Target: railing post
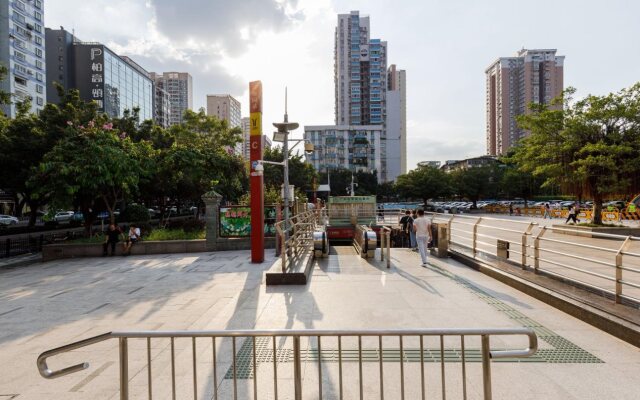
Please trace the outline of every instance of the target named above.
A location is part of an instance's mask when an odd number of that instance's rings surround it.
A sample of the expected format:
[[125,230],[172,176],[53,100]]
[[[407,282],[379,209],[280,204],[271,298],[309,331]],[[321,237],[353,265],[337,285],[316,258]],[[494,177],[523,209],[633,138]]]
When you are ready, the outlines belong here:
[[490,343],[490,339],[489,335],[481,335],[481,341],[482,363],[483,385],[484,400],[492,400],[491,375],[491,364]]
[[534,239],[534,273],[538,274],[539,270],[539,266],[540,248],[540,238],[546,233],[547,227],[548,226],[543,226],[538,234]]
[[627,237],[616,254],[615,263],[616,270],[615,275],[616,282],[615,287],[615,301],[618,305],[622,302],[622,298],[623,290],[622,286],[623,272],[622,268],[623,256],[623,252],[628,249],[628,248],[631,243],[631,236],[627,236]]
[[390,230],[386,232],[387,238],[386,242],[387,248],[387,268],[390,269],[390,259],[391,261],[390,250],[391,246],[390,245],[390,238],[391,232]]
[[119,364],[120,386],[120,400],[129,400],[128,379],[128,351],[127,338],[122,336],[119,340]]
[[522,259],[521,257],[522,270],[526,269],[527,263],[527,237],[530,235],[534,225],[533,223],[530,223],[526,230],[523,234],[522,236],[521,247]]
[[477,229],[479,224],[482,220],[482,217],[479,217],[473,227],[472,249],[472,253],[474,258],[476,257],[477,251]]
[[294,400],[302,400],[302,393],[301,370],[300,343],[300,336],[294,336],[293,339],[294,365]]
[[384,261],[385,240],[386,234],[386,232],[383,227],[380,231],[381,235],[380,255],[380,261]]

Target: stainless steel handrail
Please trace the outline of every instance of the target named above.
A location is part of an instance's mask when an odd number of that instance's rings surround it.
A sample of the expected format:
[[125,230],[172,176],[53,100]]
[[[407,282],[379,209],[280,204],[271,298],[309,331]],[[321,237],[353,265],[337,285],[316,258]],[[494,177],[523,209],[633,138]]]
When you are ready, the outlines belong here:
[[[233,351],[230,368],[233,379],[233,397],[237,398],[237,379],[236,338],[253,338],[253,350],[251,367],[254,375],[253,392],[256,399],[258,392],[257,376],[256,337],[272,337],[275,398],[278,396],[276,351],[278,351],[275,338],[293,338],[294,395],[296,400],[302,400],[302,375],[301,338],[316,338],[318,359],[319,398],[322,398],[322,357],[321,337],[337,337],[339,354],[340,388],[342,388],[342,339],[346,337],[358,337],[358,352],[360,397],[363,397],[362,352],[362,337],[377,337],[379,342],[380,388],[384,393],[383,364],[391,361],[383,360],[383,337],[395,337],[399,339],[400,352],[403,353],[403,338],[415,337],[420,339],[421,389],[423,398],[425,394],[424,375],[424,337],[440,337],[440,354],[442,389],[445,395],[445,373],[444,366],[445,358],[444,337],[460,337],[463,364],[465,359],[465,337],[474,336],[481,338],[482,374],[484,400],[492,399],[491,376],[491,359],[518,358],[530,357],[536,353],[538,347],[537,336],[531,328],[511,328],[473,329],[434,329],[328,330],[259,330],[165,331],[136,331],[110,332],[49,350],[39,355],[37,359],[37,365],[40,375],[48,379],[56,378],[88,368],[89,364],[85,362],[58,370],[51,370],[48,365],[49,358],[111,339],[119,339],[120,400],[129,400],[129,356],[128,341],[132,339],[143,339],[147,342],[148,394],[152,393],[151,359],[149,356],[151,340],[165,338],[171,340],[172,391],[175,399],[176,378],[176,369],[174,343],[176,339],[191,339],[193,386],[194,398],[198,398],[197,371],[197,339],[211,338],[213,362],[214,397],[217,398],[218,387],[216,366],[219,362],[216,349],[216,339],[231,338]],[[490,341],[491,336],[525,336],[528,340],[528,347],[523,349],[491,350]],[[400,366],[401,392],[403,398],[405,381],[404,370],[405,357],[399,357]],[[463,365],[462,372],[463,387],[466,392],[466,369]]]
[[[573,240],[544,236],[547,232],[572,234],[577,236],[584,235],[584,231],[573,229],[541,226],[536,235],[533,231],[537,224],[530,222],[507,219],[440,214],[433,214],[433,218],[448,224],[448,239],[451,251],[469,254],[474,258],[480,253],[496,256],[493,246],[498,244],[487,243],[486,238],[505,241],[511,244],[509,252],[518,255],[519,261],[513,260],[525,270],[532,262],[536,273],[543,272],[552,276],[560,277],[566,281],[596,289],[604,293],[614,293],[616,302],[626,299],[640,304],[640,296],[636,297],[623,291],[633,288],[637,289],[640,283],[634,279],[640,274],[640,269],[634,268],[636,264],[629,264],[631,258],[636,259],[640,258],[640,253],[630,250],[631,243],[637,243],[640,238],[606,233],[588,233],[594,239],[615,239],[621,242],[619,246],[600,246],[577,239]],[[552,271],[548,266],[556,267],[615,283],[615,290],[611,290],[603,283],[586,283],[581,279]],[[592,271],[581,265],[574,265],[570,261],[549,259],[549,254],[599,266],[612,267],[612,276],[600,271]],[[552,244],[570,246],[572,250],[579,249],[587,249],[595,253],[591,257],[552,247]],[[492,221],[500,221],[506,223],[518,223],[528,225],[521,230],[493,226]],[[521,235],[519,240],[510,235],[500,233],[505,232]],[[473,230],[460,227],[459,225],[472,226]],[[468,223],[469,219],[475,219],[475,223]],[[486,230],[494,231],[493,235]],[[634,280],[629,280],[632,275]]]
[[285,221],[281,221],[275,224],[276,232],[280,240],[281,271],[286,274],[288,268],[287,263],[289,256],[293,254],[299,255],[303,252],[313,252],[313,233],[317,224],[315,211],[306,211],[290,218],[285,231]]

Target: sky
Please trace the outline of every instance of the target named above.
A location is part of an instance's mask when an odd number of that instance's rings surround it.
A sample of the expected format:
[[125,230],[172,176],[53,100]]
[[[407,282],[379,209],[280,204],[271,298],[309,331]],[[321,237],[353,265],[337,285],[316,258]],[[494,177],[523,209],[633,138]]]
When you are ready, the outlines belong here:
[[[461,159],[485,154],[485,69],[499,57],[512,56],[521,48],[555,48],[564,58],[564,85],[578,88],[578,96],[590,94],[600,95],[619,90],[640,81],[640,22],[640,0],[540,0],[533,2],[510,0],[108,0],[45,0],[46,27],[72,29],[80,40],[102,42],[119,54],[129,56],[150,72],[185,71],[193,75],[195,108],[206,107],[206,94],[229,93],[242,102],[242,116],[248,116],[248,82],[259,79],[263,84],[263,133],[271,135],[271,123],[282,121],[284,110],[284,89],[288,86],[289,120],[305,125],[330,125],[334,122],[333,45],[337,14],[357,10],[371,18],[371,37],[388,41],[388,63],[407,71],[407,144],[408,169],[413,169],[419,161]],[[302,137],[302,127],[292,136]]]

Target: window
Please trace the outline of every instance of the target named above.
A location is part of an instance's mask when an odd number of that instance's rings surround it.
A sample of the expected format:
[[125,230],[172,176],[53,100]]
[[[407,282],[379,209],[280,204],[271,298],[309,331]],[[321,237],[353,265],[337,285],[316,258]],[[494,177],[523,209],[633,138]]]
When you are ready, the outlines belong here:
[[15,75],[14,80],[15,82],[20,85],[27,86],[27,80],[23,78],[16,76]]
[[16,59],[24,62],[25,60],[26,62],[26,58],[25,54],[22,53],[16,50],[14,51],[15,57]]
[[42,37],[38,36],[36,36],[35,39],[36,44],[40,45],[44,44],[43,43]]
[[42,9],[42,1],[40,0],[35,0],[34,2],[34,6],[39,9]]
[[41,82],[43,81],[43,74],[38,72],[36,74],[36,79]]
[[38,96],[37,98],[36,96],[36,102],[38,106],[42,106],[44,105],[44,101],[43,98]]
[[39,33],[43,32],[42,31],[42,26],[39,24],[35,24],[35,26],[34,30]]
[[43,69],[43,65],[42,61],[38,60],[36,60],[35,64],[38,69]]
[[21,15],[20,13],[14,12],[13,15],[15,20],[21,23],[26,23],[26,21],[25,16]]
[[15,7],[23,11],[25,11],[26,8],[24,3],[21,1],[15,1],[14,6],[15,4]]
[[20,26],[15,26],[16,32],[21,35],[25,37],[31,37],[31,33],[25,29]]
[[42,19],[42,14],[38,11],[34,11],[34,16],[36,20],[41,21]]
[[14,39],[14,45],[17,47],[21,49],[26,49],[26,45],[24,41],[18,39]]
[[43,86],[41,85],[36,85],[36,92],[39,93],[43,93]]
[[36,47],[35,52],[37,57],[42,58],[43,53],[41,49],[37,48]]

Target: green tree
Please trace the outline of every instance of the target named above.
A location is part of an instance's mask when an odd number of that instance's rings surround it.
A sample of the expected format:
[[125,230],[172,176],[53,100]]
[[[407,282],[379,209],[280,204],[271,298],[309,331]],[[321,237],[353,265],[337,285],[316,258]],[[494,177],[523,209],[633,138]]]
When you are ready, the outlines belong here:
[[401,198],[408,199],[419,199],[426,203],[428,199],[448,196],[451,192],[451,182],[450,177],[441,170],[433,167],[423,166],[410,171],[406,174],[401,175],[396,179],[395,188]]
[[518,146],[515,157],[522,171],[529,172],[536,176],[546,176],[545,186],[557,185],[578,197],[591,196],[594,201],[594,223],[601,224],[602,202],[609,196],[628,195],[637,188],[640,171],[640,83],[629,88],[603,96],[590,95],[577,101],[571,99],[576,89],[570,88],[550,107],[543,104],[531,104],[531,113],[518,118],[521,127],[530,131],[531,135]]
[[477,201],[484,197],[494,197],[497,195],[501,178],[501,168],[496,165],[488,166],[475,167],[453,171],[451,177],[454,188],[456,194],[473,202],[473,207],[477,206]]
[[[289,156],[288,164],[289,170],[289,183],[299,189],[305,191],[313,190],[313,180],[317,177],[317,173],[311,164],[305,162],[302,155],[297,154]],[[275,187],[279,192],[284,180],[284,171],[283,166],[264,164],[264,181],[265,187]],[[266,148],[263,154],[263,160],[278,162],[284,161],[282,147]]]
[[[97,126],[90,122],[87,127],[74,127],[77,134],[63,139],[48,152],[40,165],[38,173],[28,182],[34,190],[51,196],[54,205],[64,205],[71,204],[79,198],[86,199],[82,203],[83,212],[88,212],[95,199],[100,199],[111,215],[111,223],[115,222],[114,211],[117,204],[123,200],[125,196],[136,192],[140,178],[144,173],[142,160],[149,158],[152,149],[145,142],[135,143],[123,133]],[[91,224],[91,218],[86,223]]]

